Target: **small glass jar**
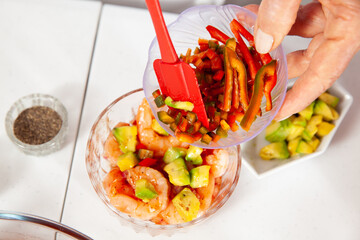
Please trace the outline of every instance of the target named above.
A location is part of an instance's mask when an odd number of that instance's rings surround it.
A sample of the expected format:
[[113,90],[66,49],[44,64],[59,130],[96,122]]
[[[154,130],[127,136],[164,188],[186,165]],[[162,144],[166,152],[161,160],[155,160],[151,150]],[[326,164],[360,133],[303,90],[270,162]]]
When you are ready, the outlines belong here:
[[[15,102],[7,113],[5,121],[5,125],[7,133],[12,142],[21,150],[26,154],[40,156],[49,154],[58,150],[62,147],[65,140],[67,134],[68,126],[67,112],[64,106],[59,100],[52,96],[45,94],[36,93],[21,98]],[[25,143],[20,140],[15,136],[14,131],[14,123],[18,116],[25,110],[37,106],[41,106],[48,107],[55,111],[62,118],[62,123],[60,129],[56,135],[51,139],[45,143],[41,144],[34,145]]]

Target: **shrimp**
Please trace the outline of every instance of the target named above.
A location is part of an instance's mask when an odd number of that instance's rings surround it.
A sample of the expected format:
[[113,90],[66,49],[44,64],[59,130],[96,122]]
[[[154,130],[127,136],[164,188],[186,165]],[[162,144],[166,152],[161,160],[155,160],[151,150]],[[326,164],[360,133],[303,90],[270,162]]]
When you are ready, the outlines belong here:
[[212,197],[213,201],[216,198],[220,191],[222,181],[221,177],[217,177],[216,179],[215,177],[215,182],[214,189]]
[[169,147],[183,147],[187,148],[190,144],[183,142],[181,142],[176,138],[172,136],[163,136],[156,133],[151,127],[152,123],[153,116],[150,107],[145,98],[144,98],[138,109],[138,111],[136,116],[136,120],[138,129],[138,135],[140,142],[146,146],[148,150],[153,150],[156,156],[163,156]]
[[[103,153],[104,158],[109,160],[112,165],[116,165],[118,160],[118,157],[123,154],[121,150],[120,149],[119,144],[116,139],[112,132],[111,131],[108,137],[105,142],[104,147],[104,155]],[[129,124],[121,122],[114,127],[129,126]]]
[[[170,189],[168,180],[158,171],[148,167],[138,166],[123,172],[125,173],[127,182],[121,182],[119,183],[126,186],[119,186],[121,191],[116,193],[117,194],[110,195],[110,203],[119,210],[125,213],[130,215],[131,217],[138,218],[144,220],[149,220],[153,218],[159,214],[163,210],[168,206],[169,200],[169,191]],[[127,190],[128,186],[135,190],[136,181],[140,179],[145,179],[149,181],[153,185],[155,189],[158,194],[158,196],[146,203],[139,199],[135,199],[122,191]]]
[[226,150],[222,149],[215,149],[212,154],[206,156],[205,159],[206,164],[210,165],[211,166],[210,171],[213,175],[215,178],[220,177],[224,174],[227,168],[229,160],[229,154]]
[[205,212],[210,206],[212,202],[214,190],[215,190],[215,177],[210,172],[209,177],[208,185],[204,187],[196,188],[195,191],[196,195],[200,202],[200,212]]
[[175,207],[172,202],[173,201],[170,201],[166,209],[160,212],[155,218],[151,219],[154,223],[161,225],[174,224],[178,224],[183,223],[185,222],[177,211]]

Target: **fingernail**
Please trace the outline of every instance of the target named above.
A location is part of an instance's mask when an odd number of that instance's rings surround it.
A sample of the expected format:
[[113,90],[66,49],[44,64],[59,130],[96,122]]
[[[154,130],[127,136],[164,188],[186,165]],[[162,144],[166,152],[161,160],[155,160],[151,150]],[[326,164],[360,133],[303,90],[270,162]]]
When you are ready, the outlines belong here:
[[255,42],[256,50],[260,53],[264,54],[267,53],[271,50],[274,40],[272,36],[264,32],[259,28],[256,33],[255,38]]

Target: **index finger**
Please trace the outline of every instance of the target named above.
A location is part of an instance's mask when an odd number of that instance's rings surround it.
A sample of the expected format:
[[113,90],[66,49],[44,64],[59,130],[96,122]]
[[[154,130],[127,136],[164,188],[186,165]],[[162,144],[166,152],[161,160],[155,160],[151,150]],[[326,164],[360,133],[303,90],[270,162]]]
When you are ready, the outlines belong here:
[[255,26],[254,36],[255,40],[255,47],[259,53],[267,53],[278,46],[279,46],[285,36],[287,35],[295,21],[300,4],[302,0],[263,0],[260,5],[258,12],[258,17]]

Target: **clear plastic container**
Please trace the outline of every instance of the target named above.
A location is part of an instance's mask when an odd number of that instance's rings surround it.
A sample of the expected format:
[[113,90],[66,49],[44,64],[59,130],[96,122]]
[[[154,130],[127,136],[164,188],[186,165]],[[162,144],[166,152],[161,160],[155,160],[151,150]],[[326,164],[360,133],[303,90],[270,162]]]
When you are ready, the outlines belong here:
[[230,162],[225,174],[222,177],[222,181],[219,193],[208,210],[201,216],[192,221],[181,224],[171,225],[157,225],[152,222],[133,218],[119,211],[111,204],[103,185],[103,180],[111,168],[109,161],[103,158],[104,148],[104,144],[109,134],[118,122],[131,122],[134,118],[140,104],[144,97],[143,89],[137,89],[120,97],[110,104],[98,117],[91,130],[87,145],[86,156],[86,163],[87,171],[94,189],[100,198],[108,208],[111,214],[117,216],[122,225],[129,225],[134,228],[136,232],[144,231],[154,235],[162,234],[169,235],[182,230],[187,230],[203,221],[213,215],[224,205],[233,192],[237,184],[239,177],[241,167],[240,150],[240,146],[228,148],[230,155]]
[[[52,96],[45,94],[36,93],[21,98],[15,102],[7,113],[5,121],[5,125],[7,133],[12,142],[22,151],[27,154],[40,156],[49,154],[58,150],[63,146],[65,139],[67,135],[68,127],[68,123],[67,112],[64,106],[59,100]],[[27,144],[19,140],[15,135],[13,129],[14,122],[21,112],[24,110],[36,106],[43,106],[48,107],[52,109],[59,114],[62,120],[62,124],[60,129],[58,133],[50,140],[42,144],[35,145]]]
[[[176,21],[168,25],[169,33],[174,45],[176,52],[185,54],[188,48],[194,49],[198,44],[198,38],[211,39],[210,35],[206,29],[206,25],[212,25],[220,30],[230,37],[234,37],[230,29],[229,23],[236,18],[251,33],[253,33],[253,29],[256,19],[256,15],[248,10],[244,8],[234,5],[215,6],[213,5],[204,5],[190,8],[179,15]],[[192,144],[193,145],[205,148],[221,148],[233,146],[248,141],[258,135],[273,119],[279,110],[283,102],[286,92],[288,79],[286,57],[284,53],[283,48],[280,46],[270,53],[273,59],[278,59],[277,70],[277,83],[272,92],[273,108],[269,111],[265,111],[266,102],[264,96],[261,106],[263,115],[255,120],[248,132],[240,128],[237,132],[229,131],[227,138],[223,138],[216,143],[213,142],[208,145],[198,141]],[[159,110],[153,101],[152,92],[159,88],[158,82],[153,67],[154,59],[161,59],[158,43],[155,37],[150,47],[148,61],[143,78],[143,84],[145,95],[158,121],[167,132],[174,136],[174,132],[165,124],[160,122],[156,114]]]

